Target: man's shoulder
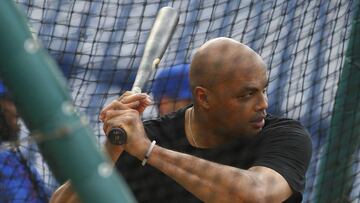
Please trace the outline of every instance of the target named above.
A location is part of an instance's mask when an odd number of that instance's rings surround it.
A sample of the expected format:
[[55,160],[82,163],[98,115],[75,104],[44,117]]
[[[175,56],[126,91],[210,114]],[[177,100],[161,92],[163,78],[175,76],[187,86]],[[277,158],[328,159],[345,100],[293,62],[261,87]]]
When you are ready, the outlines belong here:
[[271,114],[267,114],[266,118],[265,119],[265,127],[269,125],[270,126],[272,127],[275,126],[292,125],[299,126],[297,125],[302,126],[302,125],[299,121],[294,119],[288,118],[277,116]]
[[271,168],[281,174],[293,189],[294,191],[298,191],[300,196],[304,189],[305,181],[305,174],[310,162],[312,151],[312,144],[310,134],[306,129],[298,120],[268,115],[266,118],[266,124],[261,133],[257,157],[259,158],[255,161],[255,165],[265,166]]
[[305,131],[306,131],[306,128],[302,125],[300,121],[294,119],[282,117],[276,116],[269,114],[268,114],[265,119],[265,123],[264,130],[269,129],[285,128],[294,129],[301,129]]
[[310,140],[311,138],[310,134],[306,128],[302,125],[300,121],[294,119],[275,116],[269,114],[265,119],[265,125],[262,131],[263,136],[264,135],[268,135],[281,136],[289,137],[290,136],[295,137],[299,137],[302,139]]

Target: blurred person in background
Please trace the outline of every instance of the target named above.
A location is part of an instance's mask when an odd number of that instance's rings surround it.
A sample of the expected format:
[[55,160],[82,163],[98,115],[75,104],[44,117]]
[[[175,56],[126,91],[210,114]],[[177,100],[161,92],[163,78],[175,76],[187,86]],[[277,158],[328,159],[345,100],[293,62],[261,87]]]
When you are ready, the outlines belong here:
[[160,115],[164,115],[177,110],[191,103],[191,92],[189,84],[189,64],[181,64],[165,68],[161,68],[157,70],[151,92],[154,98],[154,101],[158,108]]
[[19,148],[17,143],[19,136],[20,129],[19,122],[19,116],[15,105],[9,93],[4,85],[0,81],[0,203],[43,203],[48,202],[50,194],[47,190],[43,181],[35,168],[30,165]]

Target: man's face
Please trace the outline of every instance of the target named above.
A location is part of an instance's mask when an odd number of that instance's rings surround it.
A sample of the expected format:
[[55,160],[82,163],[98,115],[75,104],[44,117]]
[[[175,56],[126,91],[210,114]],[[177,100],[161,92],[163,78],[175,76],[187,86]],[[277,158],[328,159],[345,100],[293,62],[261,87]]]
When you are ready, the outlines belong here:
[[218,127],[216,130],[220,133],[229,135],[230,136],[253,136],[258,134],[263,127],[265,122],[264,119],[268,105],[266,91],[268,80],[266,70],[264,63],[247,61],[247,62],[238,65],[234,65],[229,71],[220,77],[222,81],[218,82],[210,92],[209,96],[210,106],[210,114]]
[[17,139],[16,138],[17,134],[19,130],[18,120],[18,116],[16,108],[13,102],[9,100],[5,99],[1,99],[0,102],[1,114],[0,131],[2,139],[11,140]]

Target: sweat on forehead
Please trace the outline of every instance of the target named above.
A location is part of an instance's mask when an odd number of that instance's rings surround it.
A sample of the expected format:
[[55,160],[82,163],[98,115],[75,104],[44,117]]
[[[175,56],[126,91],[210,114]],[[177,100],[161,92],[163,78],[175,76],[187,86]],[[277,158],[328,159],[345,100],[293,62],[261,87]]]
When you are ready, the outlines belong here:
[[245,68],[252,65],[254,63],[263,63],[262,58],[250,48],[247,46],[235,40],[229,38],[221,37],[210,40],[200,47],[195,54],[192,61],[190,72],[190,79],[192,87],[199,86],[205,86],[209,87],[216,82],[219,77],[221,79],[223,74],[234,71],[234,68]]

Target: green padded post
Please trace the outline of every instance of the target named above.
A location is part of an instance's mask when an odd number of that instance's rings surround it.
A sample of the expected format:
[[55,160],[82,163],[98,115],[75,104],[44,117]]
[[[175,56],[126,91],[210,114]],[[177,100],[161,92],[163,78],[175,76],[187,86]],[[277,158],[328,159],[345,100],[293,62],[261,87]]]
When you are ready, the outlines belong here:
[[13,0],[2,0],[0,8],[0,74],[6,85],[11,92],[22,117],[33,135],[40,138],[38,144],[41,152],[55,176],[61,182],[70,178],[74,188],[78,193],[83,202],[94,203],[135,202],[134,198],[123,180],[114,169],[108,157],[104,155],[97,146],[94,135],[81,117],[76,112],[67,89],[66,81],[54,62],[45,51],[32,37],[24,17],[17,8]]
[[356,10],[352,26],[352,29],[345,58],[345,62],[339,82],[335,100],[329,135],[326,140],[327,142],[324,151],[324,155],[321,161],[319,175],[316,186],[315,202],[319,203],[342,202],[350,202],[349,197],[355,176],[352,171],[354,162],[357,155],[355,152],[359,149],[360,143],[360,1],[356,2]]

